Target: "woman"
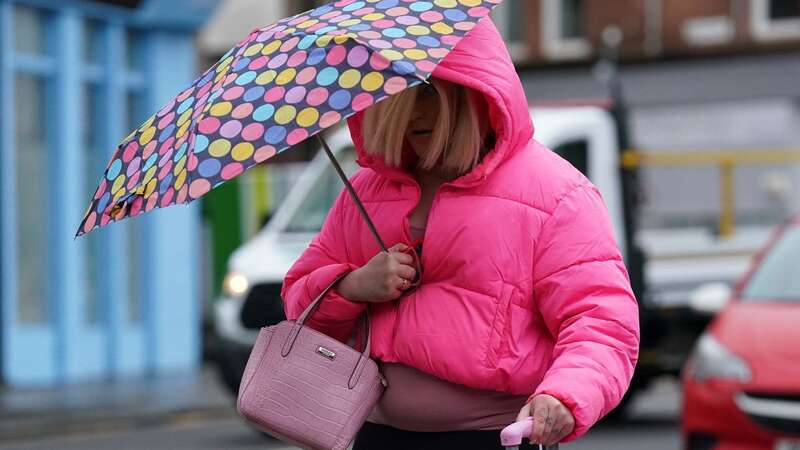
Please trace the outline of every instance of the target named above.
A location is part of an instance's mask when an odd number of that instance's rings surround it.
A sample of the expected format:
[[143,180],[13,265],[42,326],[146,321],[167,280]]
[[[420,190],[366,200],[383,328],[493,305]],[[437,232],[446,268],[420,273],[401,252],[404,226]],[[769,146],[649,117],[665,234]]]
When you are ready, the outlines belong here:
[[[535,417],[531,441],[547,444],[574,440],[617,405],[629,384],[637,357],[639,337],[637,307],[601,196],[595,187],[571,165],[533,139],[533,127],[522,87],[500,35],[490,20],[484,18],[438,66],[431,84],[400,93],[348,119],[362,168],[351,181],[390,250],[382,253],[351,199],[343,192],[333,206],[321,231],[289,271],[282,290],[287,318],[296,319],[320,291],[342,274],[347,273],[324,300],[308,325],[346,342],[365,307],[371,304],[372,353],[390,384],[356,439],[355,450],[398,448],[500,448],[498,430],[520,418]],[[422,271],[419,275],[407,248],[415,245],[420,252]],[[409,289],[416,276],[421,276],[419,286]]]

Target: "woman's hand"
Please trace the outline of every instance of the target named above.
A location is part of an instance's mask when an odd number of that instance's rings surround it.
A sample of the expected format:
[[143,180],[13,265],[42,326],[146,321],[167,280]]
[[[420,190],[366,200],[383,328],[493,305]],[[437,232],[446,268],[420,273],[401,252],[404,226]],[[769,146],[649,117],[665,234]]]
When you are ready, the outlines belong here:
[[529,438],[532,443],[547,445],[553,445],[559,442],[573,431],[575,425],[573,416],[570,412],[559,400],[552,396],[544,394],[535,396],[532,401],[526,404],[521,410],[517,417],[517,422],[533,415],[533,424],[531,436]]
[[385,252],[381,252],[376,255],[366,264],[360,268],[353,271],[344,278],[337,287],[338,293],[351,301],[362,302],[384,302],[394,300],[400,297],[404,290],[408,288],[416,275],[416,271],[412,266],[414,260],[412,256],[402,252],[409,247],[399,242]]

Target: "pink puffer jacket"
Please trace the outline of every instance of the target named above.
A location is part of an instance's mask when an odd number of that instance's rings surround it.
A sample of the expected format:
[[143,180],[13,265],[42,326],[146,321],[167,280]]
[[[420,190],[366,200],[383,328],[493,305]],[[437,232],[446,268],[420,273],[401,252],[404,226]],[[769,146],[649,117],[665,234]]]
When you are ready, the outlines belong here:
[[[567,441],[577,438],[619,402],[630,382],[638,354],[639,332],[637,304],[612,231],[608,214],[598,190],[570,164],[533,139],[533,126],[522,87],[502,40],[492,22],[485,18],[435,70],[434,76],[464,85],[483,93],[490,106],[490,119],[497,134],[497,145],[473,171],[439,188],[430,211],[422,254],[423,274],[422,286],[397,301],[375,304],[372,311],[372,356],[383,361],[403,363],[452,382],[476,388],[535,395],[545,393],[556,397],[571,410],[577,425]],[[345,191],[337,199],[320,233],[287,273],[282,291],[287,317],[295,320],[319,292],[341,273],[360,267],[381,250]],[[351,180],[388,247],[399,242],[411,244],[407,217],[419,201],[420,189],[411,174],[385,166],[382,160],[364,153],[360,113],[348,121],[362,168]],[[351,302],[332,290],[309,325],[345,342],[366,304]]]

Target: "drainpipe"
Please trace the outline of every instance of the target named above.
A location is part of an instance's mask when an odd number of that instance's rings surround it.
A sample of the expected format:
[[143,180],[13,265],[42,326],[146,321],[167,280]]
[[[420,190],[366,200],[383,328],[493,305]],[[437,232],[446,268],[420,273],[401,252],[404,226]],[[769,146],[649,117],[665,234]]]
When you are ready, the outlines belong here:
[[746,5],[744,0],[730,0],[730,9],[729,16],[734,27],[734,42],[738,45],[746,43],[747,37],[745,30],[747,29],[745,25],[747,20],[746,13]]
[[645,56],[652,57],[661,53],[663,49],[663,0],[645,0],[644,24],[645,34],[643,45]]
[[[629,109],[623,92],[618,61],[619,48],[623,40],[623,33],[618,25],[609,25],[602,31],[600,58],[593,70],[595,77],[604,83],[613,106],[610,112],[614,121],[620,156],[630,149]],[[623,204],[626,250],[625,261],[628,268],[632,288],[637,298],[641,300],[644,293],[644,255],[634,239],[638,226],[637,221],[641,200],[638,167],[628,168],[620,166],[619,170]],[[640,312],[644,311],[643,303],[640,303]]]

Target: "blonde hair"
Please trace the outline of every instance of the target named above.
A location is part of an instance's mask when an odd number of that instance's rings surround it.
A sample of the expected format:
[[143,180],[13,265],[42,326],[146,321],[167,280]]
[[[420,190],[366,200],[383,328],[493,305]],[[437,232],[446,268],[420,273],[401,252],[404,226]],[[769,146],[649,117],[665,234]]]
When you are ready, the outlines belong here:
[[[443,170],[464,174],[476,166],[480,160],[482,141],[479,112],[470,95],[471,91],[467,87],[431,77],[431,83],[439,95],[440,111],[432,132],[430,144],[426,152],[420,156],[417,167],[428,170],[440,163]],[[417,98],[418,88],[403,91],[365,110],[363,136],[367,153],[384,156],[386,164],[391,167],[400,167],[405,136],[410,123]]]

